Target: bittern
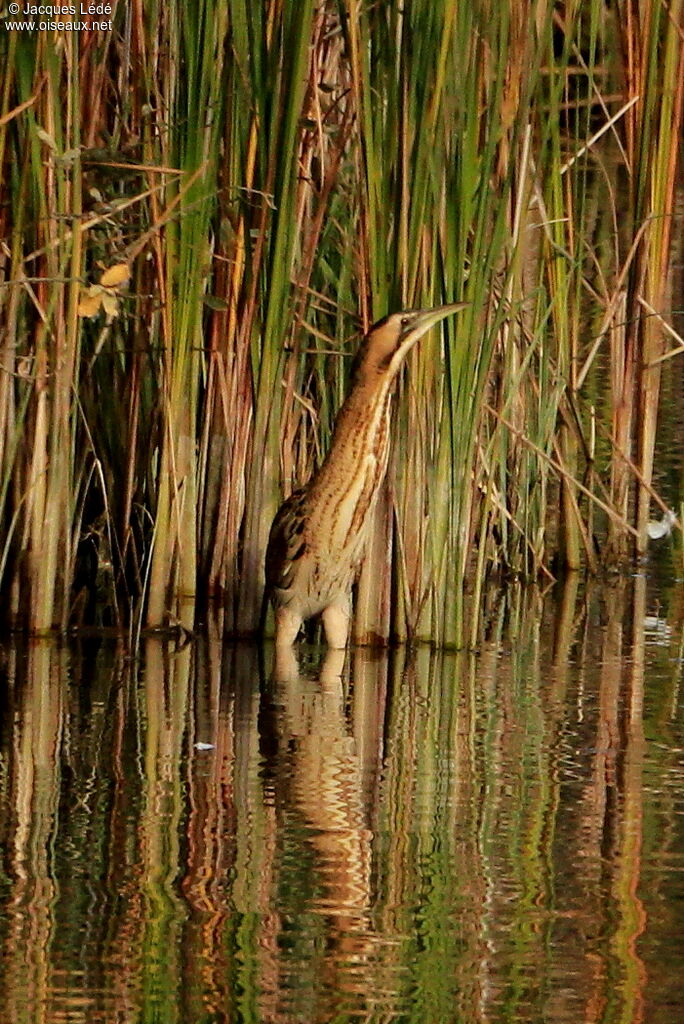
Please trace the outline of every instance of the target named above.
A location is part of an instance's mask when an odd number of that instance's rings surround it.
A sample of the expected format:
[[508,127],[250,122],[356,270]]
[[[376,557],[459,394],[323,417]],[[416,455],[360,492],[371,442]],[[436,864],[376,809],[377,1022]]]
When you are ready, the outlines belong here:
[[308,484],[292,493],[279,509],[271,526],[265,561],[266,593],[275,608],[276,646],[292,645],[304,620],[321,613],[327,644],[332,648],[346,647],[351,611],[351,591],[363,557],[372,515],[387,468],[390,443],[390,410],[394,382],[407,355],[422,336],[444,318],[464,308],[465,303],[454,303],[430,309],[399,312],[388,316],[372,326],[362,343],[352,366],[352,387],[338,414],[329,453]]

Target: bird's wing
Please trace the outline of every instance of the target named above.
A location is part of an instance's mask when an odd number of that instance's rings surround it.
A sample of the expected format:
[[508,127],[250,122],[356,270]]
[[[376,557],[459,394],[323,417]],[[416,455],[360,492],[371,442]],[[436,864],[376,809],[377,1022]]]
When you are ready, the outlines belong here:
[[265,563],[266,581],[267,589],[271,590],[275,588],[286,590],[292,585],[297,562],[307,550],[304,534],[306,523],[305,493],[303,489],[294,492],[282,505],[276,515],[270,530]]

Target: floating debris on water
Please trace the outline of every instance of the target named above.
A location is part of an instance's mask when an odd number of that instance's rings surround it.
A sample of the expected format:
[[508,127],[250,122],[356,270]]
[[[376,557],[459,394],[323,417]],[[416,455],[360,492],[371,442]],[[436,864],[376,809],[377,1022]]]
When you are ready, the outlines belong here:
[[668,509],[664,514],[660,521],[653,520],[648,522],[647,527],[648,537],[653,540],[662,538],[670,535],[674,526],[677,522],[677,518],[674,512]]

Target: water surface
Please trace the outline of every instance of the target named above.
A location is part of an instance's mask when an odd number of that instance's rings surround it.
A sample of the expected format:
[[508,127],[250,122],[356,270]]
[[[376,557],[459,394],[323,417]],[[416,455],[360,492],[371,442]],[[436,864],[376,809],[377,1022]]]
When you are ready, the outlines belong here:
[[312,647],[260,666],[257,648],[228,646],[210,634],[182,648],[149,640],[135,659],[117,642],[4,644],[0,661],[3,703],[0,731],[0,1021],[4,1022],[331,1022],[669,1022],[684,1018],[684,698],[681,690],[684,595],[680,584],[658,591],[640,576],[587,592],[575,583],[551,593],[512,592],[493,612],[488,639],[477,653],[354,651],[345,658]]

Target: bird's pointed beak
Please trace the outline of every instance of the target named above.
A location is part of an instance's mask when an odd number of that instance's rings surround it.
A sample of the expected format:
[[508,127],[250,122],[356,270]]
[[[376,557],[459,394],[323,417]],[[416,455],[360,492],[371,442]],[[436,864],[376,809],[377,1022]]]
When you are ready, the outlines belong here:
[[406,351],[410,348],[431,328],[449,316],[465,309],[470,304],[466,302],[457,302],[414,312],[411,322],[406,327],[402,337],[401,347]]
[[416,311],[416,317],[410,328],[411,332],[419,332],[419,336],[444,319],[449,316],[465,309],[469,304],[466,302],[459,302],[444,305],[423,310]]

